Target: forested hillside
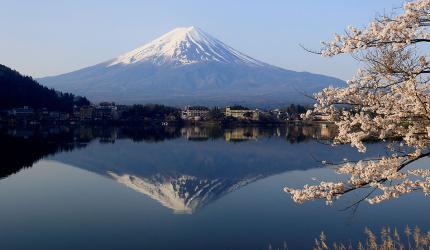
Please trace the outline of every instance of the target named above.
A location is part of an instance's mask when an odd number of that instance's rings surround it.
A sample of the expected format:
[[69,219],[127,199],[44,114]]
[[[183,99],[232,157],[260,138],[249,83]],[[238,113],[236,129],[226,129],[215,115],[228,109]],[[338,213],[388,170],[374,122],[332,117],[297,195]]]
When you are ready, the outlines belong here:
[[80,106],[89,104],[89,102],[86,98],[67,93],[62,93],[48,88],[41,85],[30,77],[21,75],[20,73],[5,66],[0,64],[0,110],[9,109],[9,108],[27,106],[37,109],[42,108],[46,108],[49,110],[53,110],[69,112],[72,111],[74,105]]

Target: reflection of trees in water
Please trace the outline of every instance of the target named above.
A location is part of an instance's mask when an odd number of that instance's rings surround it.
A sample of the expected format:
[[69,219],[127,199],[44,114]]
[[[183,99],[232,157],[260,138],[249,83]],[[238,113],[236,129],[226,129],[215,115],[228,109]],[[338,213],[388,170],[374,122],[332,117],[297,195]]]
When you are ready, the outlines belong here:
[[75,137],[73,131],[46,131],[16,130],[7,132],[3,131],[0,134],[0,144],[2,166],[0,169],[0,177],[3,178],[18,172],[23,168],[31,167],[33,163],[49,155],[52,155],[64,151],[70,151],[76,148],[83,147],[86,145],[74,140]]
[[161,126],[155,127],[123,127],[119,128],[105,127],[87,127],[69,128],[65,127],[59,128],[4,130],[0,131],[0,149],[2,153],[2,166],[0,169],[0,177],[6,177],[11,174],[18,172],[22,168],[29,167],[35,162],[49,155],[64,151],[70,151],[82,147],[93,140],[98,139],[100,143],[114,143],[118,139],[125,139],[129,138],[137,142],[157,142],[179,138],[181,136],[189,140],[194,140],[223,139],[230,142],[242,142],[250,140],[254,140],[260,137],[267,138],[276,137],[285,138],[291,143],[299,143],[311,139],[330,139],[334,134],[336,130],[331,127],[319,126],[308,126],[290,125],[292,126],[274,127],[265,128],[257,127],[227,128],[225,129],[218,126],[198,127],[165,127]]
[[85,127],[77,128],[80,140],[89,142],[90,141],[97,138],[102,143],[114,143],[116,139],[131,139],[136,142],[142,142],[140,141],[151,142],[157,142],[165,140],[173,139],[177,138],[181,136],[179,129],[174,127],[165,127],[161,126],[153,127],[145,127],[122,127],[118,128],[114,127]]
[[222,138],[224,134],[224,130],[219,126],[187,126],[189,127],[184,127],[179,130],[182,132],[180,132],[182,136],[186,138],[187,140],[202,141],[210,139],[215,139]]
[[310,125],[294,124],[288,124],[288,125],[276,127],[246,127],[226,128],[222,128],[218,126],[210,126],[206,127],[202,126],[190,126],[181,128],[181,135],[189,140],[200,141],[222,138],[227,141],[232,142],[242,142],[250,140],[255,140],[260,137],[266,138],[277,137],[284,138],[291,143],[299,143],[304,141],[316,139],[321,140],[329,140],[333,138],[337,132],[335,127],[333,125],[325,124],[314,124]]
[[157,142],[176,138],[181,137],[180,130],[174,127],[156,126],[158,127],[128,127],[119,129],[119,137],[124,138],[130,138],[134,141],[139,142],[143,141],[148,142]]
[[57,127],[39,129],[33,128],[6,129],[0,130],[0,147],[2,158],[2,165],[0,169],[0,179],[20,171],[21,169],[31,167],[33,163],[47,156],[61,152],[75,150],[73,149],[84,147],[93,140],[98,139],[100,143],[115,143],[116,139],[130,138],[134,141],[138,142],[142,141],[151,142],[156,142],[180,137],[180,132],[177,128],[165,127],[126,127],[122,128],[102,127],[81,127],[77,128]]
[[[223,143],[189,143],[180,149],[176,146],[183,145],[183,141],[162,145],[162,149],[173,153],[168,156],[163,156],[159,146],[129,143],[106,147],[96,147],[98,150],[76,151],[67,155],[58,155],[55,159],[99,174],[106,175],[127,186],[151,197],[177,212],[192,213],[223,196],[256,180],[290,169],[295,163],[283,164],[292,154],[284,154],[277,143],[264,142],[263,146],[256,146],[245,141],[274,138],[283,141],[296,143],[313,138],[321,138],[321,128],[295,126],[273,127],[254,127],[222,128],[217,126],[197,127],[159,127],[93,127],[29,129],[3,131],[0,135],[0,150],[4,151],[3,166],[0,172],[0,177],[5,177],[31,165],[42,158],[64,151],[70,151],[80,147],[84,147],[94,140],[100,143],[115,143],[120,139],[131,139],[136,142],[152,143],[180,138],[191,140],[224,140],[228,142],[242,142],[241,147],[234,147],[235,151],[226,151]],[[117,163],[118,155],[111,154],[120,148],[128,153],[122,157],[120,167]],[[306,166],[313,166],[308,162],[314,159],[308,159]],[[300,151],[301,147],[293,147]],[[303,158],[300,163],[307,162]]]
[[[177,127],[166,127],[162,126],[152,127],[132,127],[110,128],[90,128],[92,134],[92,138],[100,138],[100,140],[114,142],[115,139],[130,138],[134,141],[156,142],[184,137],[189,140],[202,141],[210,139],[218,139],[222,138],[228,141],[238,142],[257,139],[259,137],[283,137],[292,143],[296,143],[312,139],[317,139],[328,140],[334,137],[336,130],[332,125],[322,124],[317,124],[304,126],[299,124],[276,127],[249,127],[223,128],[219,126],[199,126]],[[83,130],[89,130],[84,128]],[[83,133],[87,135],[88,133]]]
[[298,143],[312,139],[323,140],[329,140],[333,139],[337,132],[336,127],[332,125],[323,123],[321,124],[316,124],[303,126],[301,125],[290,125],[285,127],[286,131],[285,130],[285,135],[288,141],[292,143]]

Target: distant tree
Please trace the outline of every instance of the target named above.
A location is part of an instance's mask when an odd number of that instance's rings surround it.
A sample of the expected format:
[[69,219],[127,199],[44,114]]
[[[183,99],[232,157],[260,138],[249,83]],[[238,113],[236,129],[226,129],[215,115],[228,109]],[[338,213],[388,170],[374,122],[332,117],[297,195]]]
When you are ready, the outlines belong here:
[[243,117],[250,119],[253,117],[253,112],[245,112],[243,115]]
[[121,119],[130,120],[140,121],[149,120],[164,120],[170,117],[174,117],[179,120],[180,115],[180,111],[178,108],[161,105],[155,104],[148,104],[146,105],[133,105],[127,110],[122,113]]
[[297,104],[290,104],[285,110],[287,113],[293,116],[297,116],[306,113],[307,109],[308,110],[312,108],[307,107]]
[[[325,43],[320,53],[324,56],[333,56],[346,53],[351,54],[365,65],[345,87],[336,88],[330,87],[315,95],[317,103],[314,111],[309,111],[305,118],[311,118],[315,113],[323,114],[336,123],[340,131],[335,139],[335,143],[349,143],[361,152],[367,151],[364,141],[374,138],[380,139],[397,138],[398,142],[388,144],[388,155],[379,158],[338,164],[337,172],[351,176],[346,182],[322,182],[318,185],[308,185],[301,189],[286,188],[296,202],[301,202],[314,199],[326,199],[329,203],[346,193],[363,188],[371,188],[367,200],[371,203],[376,203],[416,191],[421,191],[430,196],[430,169],[406,169],[410,164],[430,155],[430,57],[428,53],[428,45],[430,41],[430,0],[418,0],[405,3],[402,12],[394,16],[386,15],[376,19],[365,29],[350,27],[344,35],[335,35],[334,41]],[[345,105],[352,108],[342,110]]]
[[224,119],[224,114],[222,110],[218,107],[215,107],[211,108],[208,114],[207,119],[209,120],[218,121],[222,121],[220,120]]
[[277,117],[273,114],[269,112],[263,112],[259,114],[258,118],[261,123],[274,123],[278,122],[278,121]]
[[231,108],[229,109],[236,110],[250,110],[249,108],[241,105],[233,105],[229,107]]

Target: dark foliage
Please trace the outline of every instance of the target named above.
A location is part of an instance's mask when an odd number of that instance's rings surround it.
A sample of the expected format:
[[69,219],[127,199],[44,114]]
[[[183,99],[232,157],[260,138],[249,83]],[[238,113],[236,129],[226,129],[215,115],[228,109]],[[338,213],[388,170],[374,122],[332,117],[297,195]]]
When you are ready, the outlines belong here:
[[[259,122],[262,123],[268,123],[266,124],[274,123],[278,122],[278,119],[273,115],[269,113],[263,113],[259,115]],[[251,115],[252,117],[252,114]]]
[[22,137],[9,135],[0,130],[0,149],[2,153],[2,165],[0,168],[0,179],[20,171],[21,169],[31,167],[33,163],[49,155],[53,155],[59,152],[73,150],[74,148],[85,147],[85,144],[79,144],[74,141],[74,134],[65,132],[57,134],[43,134],[36,131],[28,138],[26,136]]
[[148,120],[180,120],[180,110],[177,108],[162,105],[154,104],[149,104],[147,105],[134,105],[127,110],[122,113],[121,118],[123,120],[141,121]]
[[307,107],[301,105],[291,104],[285,109],[288,114],[293,115],[299,115],[305,113],[307,113],[305,112],[311,108]]
[[239,105],[234,105],[230,106],[230,109],[233,110],[251,110],[247,107],[246,107]]
[[10,109],[11,108],[27,106],[36,109],[47,108],[45,109],[66,112],[70,112],[73,110],[73,106],[77,106],[88,105],[90,102],[84,97],[80,97],[67,93],[62,93],[43,86],[38,83],[30,77],[21,75],[20,73],[5,66],[0,64],[0,110]]
[[208,120],[217,121],[222,121],[224,119],[224,115],[223,110],[217,107],[213,107],[215,108],[211,108],[208,114],[207,118]]

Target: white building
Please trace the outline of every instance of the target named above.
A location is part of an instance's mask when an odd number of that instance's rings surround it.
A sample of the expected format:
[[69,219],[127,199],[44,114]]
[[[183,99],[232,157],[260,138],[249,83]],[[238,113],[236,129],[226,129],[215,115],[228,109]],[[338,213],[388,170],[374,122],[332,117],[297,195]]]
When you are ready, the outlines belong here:
[[185,120],[199,120],[203,119],[207,116],[209,112],[209,108],[202,106],[186,106],[182,111],[181,117]]
[[259,110],[254,110],[239,106],[227,106],[225,110],[225,116],[228,117],[233,117],[238,119],[257,120],[259,119],[259,114],[260,114]]

